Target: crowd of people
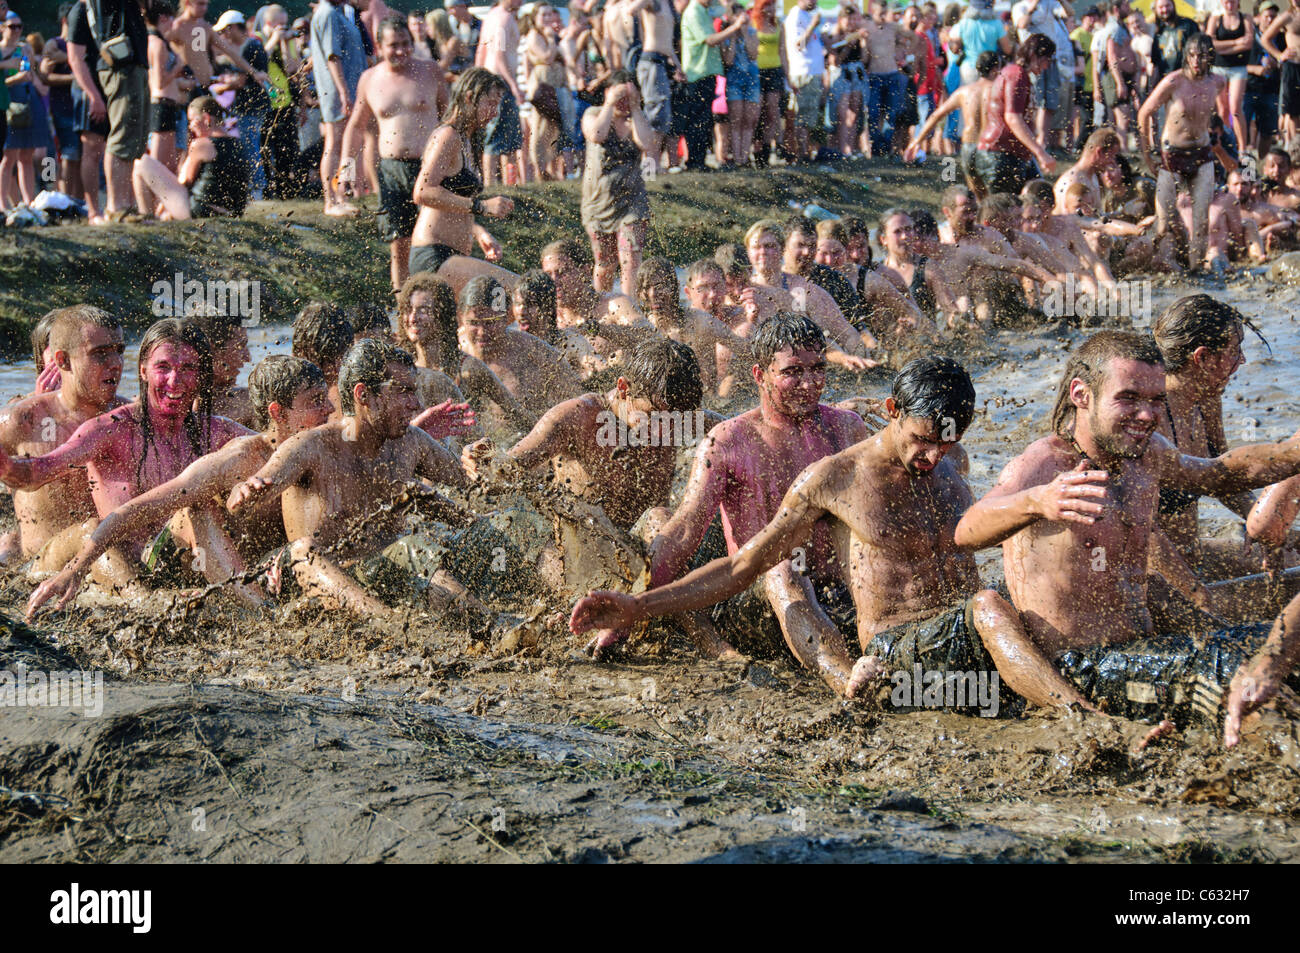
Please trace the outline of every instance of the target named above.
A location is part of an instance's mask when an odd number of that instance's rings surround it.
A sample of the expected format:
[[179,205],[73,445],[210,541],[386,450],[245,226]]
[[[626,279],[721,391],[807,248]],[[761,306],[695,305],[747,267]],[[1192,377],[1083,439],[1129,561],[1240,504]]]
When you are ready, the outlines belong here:
[[[316,4],[301,64],[274,58],[300,49],[279,8],[205,22],[206,0],[184,0],[183,9],[93,0],[68,12],[66,55],[89,118],[100,122],[108,202],[98,217],[238,215],[266,164],[266,189],[280,189],[274,114],[284,76],[294,111],[307,81],[319,116],[321,198],[329,215],[352,215],[357,192],[375,192],[394,294],[395,330],[383,308],[312,302],[294,320],[290,354],[269,355],[237,386],[250,352],[240,317],[211,309],[154,323],[139,344],[137,399],[119,398],[125,341],[120,317],[83,303],[54,309],[34,325],[35,390],[0,416],[0,478],[13,492],[18,529],[0,540],[0,556],[36,583],[28,612],[71,604],[87,578],[129,600],[205,581],[251,609],[302,595],[365,617],[399,614],[412,604],[489,629],[499,601],[524,583],[565,593],[578,563],[618,541],[647,565],[649,585],[639,596],[602,589],[579,600],[569,623],[599,657],[614,650],[642,620],[668,615],[709,658],[787,650],[842,698],[872,697],[895,670],[998,672],[1008,711],[1046,705],[1155,721],[1154,737],[1182,724],[1214,724],[1235,744],[1244,716],[1298,681],[1300,613],[1292,523],[1300,509],[1300,439],[1227,449],[1221,402],[1250,324],[1227,302],[1203,293],[1180,297],[1140,334],[1105,312],[1064,365],[1048,435],[1027,446],[979,501],[965,480],[977,397],[967,370],[949,355],[953,338],[1097,317],[1063,312],[1053,298],[1064,285],[1102,299],[1127,274],[1223,267],[1288,246],[1300,192],[1286,149],[1269,147],[1252,172],[1250,134],[1228,62],[1247,20],[1229,10],[1167,42],[1173,0],[1158,0],[1149,71],[1139,85],[1135,20],[1120,0],[1088,43],[1058,0],[1018,3],[1010,27],[978,1],[940,30],[925,8],[853,10],[824,25],[810,0],[777,17],[770,4],[723,12],[692,0],[678,13],[663,0],[625,0],[560,17],[539,4],[521,35],[514,0],[501,0],[480,23],[455,3],[446,17],[380,16],[375,6]],[[763,218],[708,257],[682,264],[644,254],[650,208],[644,179],[669,163],[726,165],[861,150],[912,161],[959,111],[952,163],[967,179],[944,188],[938,209],[888,208],[873,225],[857,219]],[[482,222],[514,211],[490,186],[578,171],[585,235],[554,236],[523,275],[502,268],[503,248]],[[829,364],[855,373],[885,364],[896,373],[888,397],[822,402]],[[1199,537],[1199,497],[1216,497],[1243,517],[1252,548]],[[564,537],[517,488],[548,472],[553,492],[583,510]],[[439,495],[477,484],[510,499],[503,514],[462,510]],[[974,553],[1002,544],[1006,590],[983,586]],[[454,544],[413,522],[412,500],[429,501],[454,528]],[[717,94],[740,127],[709,134]],[[1079,144],[1079,160],[1052,182],[1055,150]],[[239,93],[262,89],[270,107],[240,109]],[[684,447],[693,447],[680,499],[673,494]],[[579,83],[565,44],[582,37]],[[1289,16],[1257,32],[1270,49]],[[177,30],[204,43],[176,49]],[[752,407],[725,419],[709,408]],[[234,122],[219,98],[234,91]],[[958,79],[942,98],[937,75]]]

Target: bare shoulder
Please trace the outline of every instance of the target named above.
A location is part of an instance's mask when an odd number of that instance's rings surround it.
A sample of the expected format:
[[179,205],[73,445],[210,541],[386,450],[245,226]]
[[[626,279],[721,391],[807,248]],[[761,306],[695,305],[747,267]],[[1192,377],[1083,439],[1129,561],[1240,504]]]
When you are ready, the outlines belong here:
[[868,435],[868,429],[861,416],[853,410],[830,405],[822,405],[820,409],[823,421],[830,426],[839,439],[841,447],[847,447],[860,441]]
[[235,421],[226,417],[214,415],[211,419],[212,431],[212,442],[214,447],[223,446],[229,441],[239,437],[254,435],[255,432]]
[[1076,462],[1077,455],[1064,440],[1054,434],[1031,443],[1021,454],[1009,461],[1000,474],[995,489],[1004,492],[1015,492],[1048,483],[1060,473],[1072,468]]
[[50,398],[57,398],[56,392],[46,394],[31,394],[17,400],[0,410],[0,439],[7,439],[24,434],[34,426],[43,416],[48,416],[53,409],[50,403]]

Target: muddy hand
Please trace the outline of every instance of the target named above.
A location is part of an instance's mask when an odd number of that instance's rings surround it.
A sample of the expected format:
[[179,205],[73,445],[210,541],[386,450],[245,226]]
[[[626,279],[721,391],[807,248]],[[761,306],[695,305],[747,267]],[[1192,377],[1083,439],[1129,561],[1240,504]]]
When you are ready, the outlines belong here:
[[435,439],[440,440],[446,437],[467,432],[475,424],[475,413],[470,408],[468,403],[454,403],[449,399],[422,412],[411,421],[412,425],[423,430]]
[[1263,662],[1256,662],[1238,669],[1232,680],[1226,705],[1226,714],[1224,730],[1224,746],[1230,749],[1239,743],[1242,723],[1245,718],[1266,703],[1277,692],[1278,682],[1265,676],[1261,670]]
[[635,597],[625,593],[603,590],[591,592],[576,603],[570,618],[570,630],[579,635],[592,630],[625,630],[640,620]]
[[253,498],[266,490],[272,484],[268,478],[254,476],[237,485],[231,492],[226,505],[229,512],[235,513],[244,506]]
[[1090,469],[1090,461],[1084,460],[1073,469],[1060,474],[1048,484],[1036,489],[1038,511],[1042,518],[1051,521],[1063,521],[1091,524],[1106,513],[1105,500],[1107,496],[1108,473],[1103,470]]
[[461,454],[462,467],[468,477],[472,480],[483,479],[484,473],[481,466],[493,455],[494,445],[490,438],[484,437],[463,448]]
[[845,696],[850,699],[858,697],[863,688],[870,682],[880,677],[886,670],[885,664],[875,656],[862,656],[854,664],[845,692]]
[[600,631],[584,646],[584,652],[595,660],[602,661],[613,647],[626,640],[630,634],[628,630],[605,629]]
[[26,618],[30,621],[41,608],[52,599],[56,600],[52,608],[61,610],[75,597],[80,588],[81,576],[66,568],[57,574],[41,583],[31,595],[26,610]]
[[1163,720],[1158,725],[1144,733],[1142,737],[1131,750],[1134,755],[1143,751],[1156,740],[1175,734],[1177,730],[1176,726],[1171,720]]

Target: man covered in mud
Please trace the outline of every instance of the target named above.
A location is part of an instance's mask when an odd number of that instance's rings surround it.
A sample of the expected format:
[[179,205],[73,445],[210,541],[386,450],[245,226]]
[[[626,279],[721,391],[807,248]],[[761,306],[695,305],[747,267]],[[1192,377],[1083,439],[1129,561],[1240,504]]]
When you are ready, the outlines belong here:
[[419,409],[413,361],[408,352],[373,338],[360,340],[347,354],[340,369],[339,390],[344,417],[298,434],[281,444],[257,473],[234,488],[226,503],[232,514],[280,497],[294,575],[307,596],[319,596],[326,604],[364,615],[388,615],[397,608],[364,587],[361,579],[391,581],[398,595],[415,595],[436,609],[444,610],[456,605],[481,608],[458,581],[438,564],[434,545],[418,536],[405,534],[405,511],[393,504],[421,476],[436,484],[465,485],[466,477],[454,455],[427,433],[409,423]]
[[[648,616],[703,608],[744,590],[759,574],[789,562],[822,526],[828,528],[838,566],[847,568],[848,606],[842,586],[829,607],[846,628],[856,612],[856,633],[862,656],[855,664],[838,631],[814,599],[799,607],[812,623],[804,636],[810,644],[795,654],[841,694],[852,698],[872,680],[889,671],[911,672],[917,663],[925,671],[998,671],[1009,687],[1035,705],[1089,705],[1032,644],[1011,606],[991,590],[981,589],[972,551],[954,544],[953,529],[972,500],[970,490],[948,456],[974,416],[975,392],[965,369],[950,359],[933,356],[911,360],[896,378],[886,408],[890,423],[876,434],[807,467],[784,494],[778,513],[742,547],[671,584],[634,596],[610,592],[595,592],[575,605],[572,621],[575,632],[598,626],[622,628]],[[820,642],[820,653],[807,651]]]
[[334,408],[331,418],[336,420],[342,417],[338,386],[340,364],[355,340],[354,329],[341,306],[332,303],[313,302],[302,309],[295,319],[292,331],[292,354],[318,366],[329,385],[329,399]]
[[[540,267],[554,283],[557,325],[561,328],[595,329],[595,325],[603,323],[646,327],[650,326],[627,293],[601,292],[592,285],[591,256],[587,243],[573,239],[562,239],[550,243],[541,250]],[[600,360],[590,364],[593,370],[603,370],[611,360],[617,360],[617,346],[596,334],[591,342]]]
[[[78,305],[50,312],[42,321],[49,319],[49,349],[61,383],[56,390],[32,394],[4,408],[0,421],[0,450],[11,456],[40,456],[61,447],[87,421],[126,402],[116,395],[122,371],[124,349],[122,325],[116,317],[90,305]],[[54,571],[43,550],[60,551],[65,547],[50,542],[62,533],[80,534],[80,525],[95,515],[95,504],[85,469],[70,469],[49,482],[29,490],[15,490],[13,498],[21,551],[24,558],[37,557],[33,568],[38,572]]]
[[[858,414],[819,403],[826,376],[826,339],[819,326],[806,315],[780,311],[759,326],[751,342],[755,364],[751,372],[759,390],[759,407],[716,426],[698,449],[681,505],[650,544],[651,587],[664,586],[680,576],[695,556],[715,517],[719,516],[727,551],[734,554],[777,514],[782,499],[800,470],[863,439],[870,433]],[[842,591],[831,539],[825,527],[818,527],[805,550],[771,570],[749,590],[719,606],[713,617],[728,641],[747,651],[769,651],[784,638],[795,655],[842,694],[847,688],[851,664],[838,631],[819,606],[814,584]],[[592,646],[598,653],[627,635],[621,626],[592,625],[597,631]]]
[[[60,447],[42,456],[15,459],[0,451],[0,479],[15,489],[35,489],[84,467],[99,519],[103,519],[130,500],[176,476],[198,458],[251,431],[227,419],[212,414],[212,358],[207,340],[196,324],[171,317],[157,322],[146,331],[140,346],[138,370],[140,399],[87,421]],[[143,594],[140,582],[160,584],[177,580],[178,543],[192,548],[196,542],[185,527],[173,528],[164,521],[139,529],[95,563],[93,572],[100,584],[131,596]],[[98,522],[93,518],[81,523],[78,531],[59,534],[57,546],[51,545],[42,558],[51,570],[60,569],[77,553]]]
[[[1051,184],[1040,178],[1026,183],[1020,192],[1022,229],[1027,233],[1038,236],[1060,255],[1069,255],[1078,260],[1099,286],[1113,284],[1114,277],[1107,263],[1099,256],[1088,239],[1075,212],[1059,214],[1054,212],[1056,200]],[[1067,190],[1067,209],[1070,195],[1071,190]]]
[[[1215,53],[1213,40],[1202,32],[1186,41],[1183,68],[1164,77],[1141,106],[1138,115],[1140,145],[1145,162],[1152,174],[1157,176],[1157,233],[1162,236],[1170,231],[1172,218],[1176,215],[1176,191],[1185,187],[1191,194],[1193,207],[1188,249],[1188,269],[1198,271],[1205,256],[1208,229],[1209,209],[1215,190],[1214,159],[1211,149],[1210,124],[1216,101],[1226,83],[1225,79],[1211,74]],[[1160,110],[1168,105],[1162,133],[1159,168],[1154,159],[1154,121]]]
[[[184,511],[195,543],[193,564],[211,583],[220,584],[242,575],[247,567],[286,542],[278,499],[264,499],[231,517],[223,504],[230,491],[264,467],[275,449],[296,433],[326,423],[332,411],[325,379],[316,366],[300,358],[274,354],[261,361],[249,377],[249,389],[255,420],[262,432],[230,440],[225,446],[196,460],[174,478],[138,496],[105,517],[66,566],[36,589],[26,606],[29,619],[49,600],[60,610],[75,597],[95,561],[108,550]],[[237,578],[233,592],[244,601],[257,606],[265,600],[258,585]]]
[[1004,468],[997,485],[968,511],[956,528],[956,544],[972,550],[1002,543],[1007,585],[1021,619],[1037,647],[1057,664],[1087,698],[1113,714],[1215,723],[1232,674],[1264,641],[1259,628],[1241,627],[1216,633],[1198,643],[1190,632],[1154,634],[1147,598],[1148,570],[1157,572],[1201,610],[1214,611],[1214,601],[1155,523],[1158,494],[1163,489],[1218,496],[1274,482],[1300,471],[1300,436],[1283,443],[1242,446],[1210,460],[1182,455],[1154,430],[1165,403],[1165,373],[1162,354],[1150,336],[1103,330],[1075,350],[1063,374],[1052,416],[1052,434],[1034,443]]

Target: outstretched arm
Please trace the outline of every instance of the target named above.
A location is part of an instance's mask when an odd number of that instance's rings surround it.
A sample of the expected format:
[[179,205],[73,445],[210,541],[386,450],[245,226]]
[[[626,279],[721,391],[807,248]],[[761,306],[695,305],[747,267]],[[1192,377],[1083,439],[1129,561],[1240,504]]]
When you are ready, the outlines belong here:
[[0,448],[0,480],[14,490],[36,490],[72,469],[84,466],[99,454],[109,452],[113,439],[124,436],[118,432],[117,423],[123,416],[118,410],[91,419],[83,423],[68,441],[49,453],[37,457],[13,458]]
[[508,456],[523,469],[530,470],[546,463],[557,454],[564,452],[572,447],[577,432],[572,425],[574,417],[585,398],[579,397],[564,402],[550,409],[527,434],[508,451]]
[[1106,471],[1086,469],[1088,463],[1082,462],[1074,469],[1057,474],[1050,482],[1022,488],[1023,484],[1032,480],[1023,461],[1016,460],[1009,464],[998,484],[966,512],[956,527],[955,540],[958,546],[974,551],[999,544],[1032,523],[1043,520],[1091,524],[1104,513],[1105,484],[1108,477]]
[[1296,476],[1269,487],[1260,497],[1247,518],[1247,532],[1252,538],[1276,549],[1285,543],[1288,531],[1300,512],[1300,476]]
[[277,496],[304,476],[312,467],[317,455],[319,435],[310,430],[294,435],[278,448],[267,462],[256,474],[234,487],[228,498],[226,505],[231,514],[237,512],[252,501],[270,496]]
[[1300,469],[1300,434],[1280,443],[1255,444],[1238,447],[1218,457],[1207,459],[1180,454],[1166,442],[1162,446],[1152,445],[1159,456],[1160,484],[1211,496],[1219,497],[1285,480],[1297,474]]

